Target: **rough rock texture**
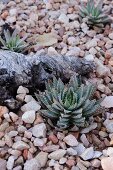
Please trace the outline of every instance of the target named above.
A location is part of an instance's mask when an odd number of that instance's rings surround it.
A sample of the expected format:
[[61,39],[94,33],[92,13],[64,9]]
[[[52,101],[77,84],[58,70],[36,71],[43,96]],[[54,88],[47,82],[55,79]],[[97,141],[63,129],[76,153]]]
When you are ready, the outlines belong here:
[[54,56],[56,55],[50,56],[45,55],[47,54],[39,55],[35,54],[34,56],[25,56],[25,55],[12,52],[8,51],[2,51],[1,49],[0,54],[0,99],[1,101],[8,98],[8,97],[12,96],[19,85],[29,86],[29,88],[32,87],[32,90],[36,88],[44,90],[44,84],[47,79],[51,79],[53,76],[60,77],[62,78],[64,82],[68,81],[70,77],[73,73],[77,73],[81,75],[87,75],[94,70],[94,65],[91,61],[87,61],[84,59],[79,58],[71,56]]

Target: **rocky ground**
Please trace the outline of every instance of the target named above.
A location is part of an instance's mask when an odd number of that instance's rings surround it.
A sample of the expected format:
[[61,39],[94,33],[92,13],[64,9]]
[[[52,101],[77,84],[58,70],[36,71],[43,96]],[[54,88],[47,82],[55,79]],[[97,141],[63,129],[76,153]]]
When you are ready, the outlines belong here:
[[[0,1],[0,32],[4,23],[8,23],[13,27],[18,29],[21,36],[28,34],[28,38],[27,40],[31,45],[29,51],[30,54],[47,52],[50,56],[54,54],[70,55],[87,58],[85,59],[88,60],[94,61],[96,65],[96,71],[91,76],[89,80],[97,85],[97,96],[102,97],[107,96],[104,100],[102,104],[106,109],[106,113],[91,119],[91,125],[87,128],[78,130],[74,132],[67,132],[69,131],[60,132],[51,128],[47,122],[40,116],[40,106],[29,93],[29,90],[21,86],[18,88],[16,99],[24,103],[19,111],[14,113],[4,106],[0,106],[0,169],[3,170],[7,169],[10,170],[36,170],[40,169],[45,170],[99,170],[113,170],[113,94],[113,23],[107,26],[103,29],[94,28],[90,29],[84,20],[79,21],[79,9],[80,1],[70,0],[43,0],[15,0],[5,4]],[[109,17],[113,18],[113,0],[104,0],[104,9],[108,11]]]

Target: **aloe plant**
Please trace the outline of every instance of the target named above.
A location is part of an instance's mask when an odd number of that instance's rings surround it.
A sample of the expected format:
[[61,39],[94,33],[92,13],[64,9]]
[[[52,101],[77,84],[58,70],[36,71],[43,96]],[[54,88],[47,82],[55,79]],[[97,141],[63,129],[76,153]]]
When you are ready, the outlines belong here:
[[79,127],[84,127],[89,124],[88,123],[89,117],[99,114],[101,110],[101,105],[100,107],[101,100],[92,99],[92,97],[96,89],[95,86],[91,85],[92,84],[88,85],[80,84],[77,77],[75,76],[73,76],[70,80],[69,84],[65,85],[64,84],[60,79],[57,80],[54,76],[53,81],[54,82],[50,82],[46,83],[46,88],[45,92],[37,94],[36,95],[37,98],[40,102],[43,109],[41,109],[41,111],[42,115],[52,120],[53,124],[59,128],[61,129],[65,129],[70,128],[75,126],[75,125]]
[[102,10],[102,4],[100,7],[100,4],[95,5],[94,0],[88,0],[87,5],[85,6],[82,5],[82,7],[80,7],[80,16],[83,18],[87,18],[87,23],[90,25],[99,27],[103,27],[105,24],[110,23],[111,20],[110,19]]
[[2,42],[2,49],[9,50],[16,52],[23,52],[24,51],[27,46],[28,48],[28,45],[25,41],[27,37],[28,36],[25,36],[22,38],[21,39],[17,33],[17,32],[16,28],[12,34],[11,34],[9,30],[4,30],[4,38],[5,36],[4,40],[1,36],[0,39],[1,44]]

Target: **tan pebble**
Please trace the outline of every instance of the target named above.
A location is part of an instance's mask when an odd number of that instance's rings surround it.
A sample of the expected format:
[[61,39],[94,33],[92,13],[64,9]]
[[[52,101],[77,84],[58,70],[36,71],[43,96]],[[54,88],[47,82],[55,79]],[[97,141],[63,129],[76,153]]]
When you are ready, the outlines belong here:
[[0,106],[0,118],[5,114],[9,112],[8,108],[4,106]]
[[27,160],[28,156],[28,149],[24,149],[23,154],[24,159]]
[[2,20],[3,19],[6,19],[9,14],[7,10],[5,10],[1,15]]
[[67,166],[70,168],[75,165],[75,160],[71,159],[70,159],[66,161]]

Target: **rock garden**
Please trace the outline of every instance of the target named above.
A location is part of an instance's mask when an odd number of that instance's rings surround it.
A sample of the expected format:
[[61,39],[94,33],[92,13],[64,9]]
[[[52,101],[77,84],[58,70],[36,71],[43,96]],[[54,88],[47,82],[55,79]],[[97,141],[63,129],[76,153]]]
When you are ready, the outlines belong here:
[[21,0],[1,0],[0,3],[0,170],[113,170],[113,1],[111,0]]

